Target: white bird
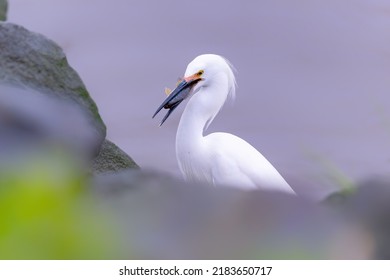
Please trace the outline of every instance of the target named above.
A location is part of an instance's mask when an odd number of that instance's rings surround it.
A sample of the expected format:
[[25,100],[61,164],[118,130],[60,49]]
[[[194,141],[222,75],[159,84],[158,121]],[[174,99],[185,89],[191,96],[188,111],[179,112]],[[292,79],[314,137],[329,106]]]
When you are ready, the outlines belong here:
[[233,186],[244,189],[264,189],[275,190],[295,194],[290,186],[266,158],[252,146],[242,139],[232,134],[219,132],[204,135],[206,130],[229,97],[234,99],[236,83],[231,64],[221,56],[212,54],[205,54],[197,57],[188,65],[184,77],[157,110],[153,117],[163,108],[169,110],[160,124],[161,126],[172,112],[184,99],[191,96],[180,120],[176,137],[176,155],[180,169],[186,180],[206,182],[215,186]]

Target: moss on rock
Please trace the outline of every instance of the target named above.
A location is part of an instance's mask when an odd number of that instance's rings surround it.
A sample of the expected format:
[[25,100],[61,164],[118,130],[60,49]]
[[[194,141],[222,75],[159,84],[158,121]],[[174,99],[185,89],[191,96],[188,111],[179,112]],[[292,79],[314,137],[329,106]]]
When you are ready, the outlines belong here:
[[0,0],[0,21],[5,21],[7,18],[8,2],[7,0]]

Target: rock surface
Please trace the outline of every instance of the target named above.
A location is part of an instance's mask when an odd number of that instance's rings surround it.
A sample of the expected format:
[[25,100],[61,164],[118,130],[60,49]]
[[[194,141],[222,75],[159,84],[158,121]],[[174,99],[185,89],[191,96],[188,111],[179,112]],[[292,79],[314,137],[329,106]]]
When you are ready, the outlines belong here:
[[[85,112],[85,118],[94,137],[94,141],[85,146],[91,156],[97,154],[104,139],[106,134],[106,128],[98,112],[97,106],[91,98],[85,86],[78,75],[69,65],[65,55],[60,47],[55,43],[42,35],[32,32],[20,26],[10,23],[0,22],[0,84],[24,88],[33,92],[38,92],[45,95],[49,98],[56,98],[74,104],[80,111]],[[64,114],[62,118],[68,118],[72,116]]]
[[62,145],[84,158],[91,159],[96,158],[92,163],[92,168],[95,173],[113,172],[129,168],[138,168],[137,164],[127,155],[110,141],[105,140],[106,128],[99,114],[97,107],[77,73],[69,65],[65,55],[59,46],[42,35],[35,33],[15,24],[0,22],[0,145],[0,153],[15,150],[20,150],[20,147],[33,144],[46,145]]
[[5,21],[7,18],[8,3],[7,0],[0,0],[0,21]]
[[112,142],[106,139],[103,143],[101,147],[100,151],[97,157],[93,161],[92,166],[92,170],[94,174],[98,174],[110,172],[116,172],[121,171],[126,169],[139,168],[139,166],[133,161],[134,160]]

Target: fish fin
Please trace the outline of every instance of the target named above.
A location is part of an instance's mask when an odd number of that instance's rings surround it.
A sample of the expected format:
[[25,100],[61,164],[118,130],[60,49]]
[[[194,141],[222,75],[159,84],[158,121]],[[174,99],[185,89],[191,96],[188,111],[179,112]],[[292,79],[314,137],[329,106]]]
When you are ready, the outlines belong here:
[[176,85],[176,88],[183,80],[183,78],[178,78]]
[[165,90],[164,89],[166,95],[169,96],[171,94],[172,90],[171,89],[166,87]]

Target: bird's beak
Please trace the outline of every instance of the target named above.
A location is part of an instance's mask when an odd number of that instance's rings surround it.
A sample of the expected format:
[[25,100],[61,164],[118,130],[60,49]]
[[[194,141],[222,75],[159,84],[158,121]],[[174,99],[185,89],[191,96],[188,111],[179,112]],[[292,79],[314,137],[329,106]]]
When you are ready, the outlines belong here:
[[152,118],[153,118],[160,112],[162,108],[166,109],[170,109],[169,110],[162,120],[160,124],[160,126],[162,125],[169,116],[176,108],[181,102],[189,96],[192,91],[193,87],[202,79],[196,74],[184,78],[179,82],[177,86],[169,95],[164,101],[158,108],[154,114]]

